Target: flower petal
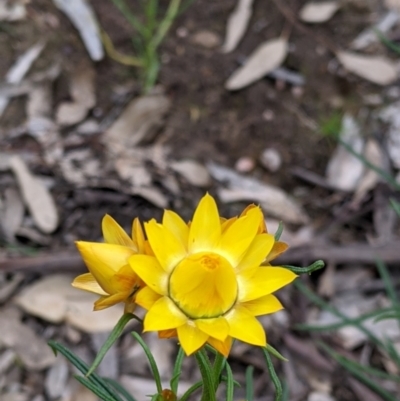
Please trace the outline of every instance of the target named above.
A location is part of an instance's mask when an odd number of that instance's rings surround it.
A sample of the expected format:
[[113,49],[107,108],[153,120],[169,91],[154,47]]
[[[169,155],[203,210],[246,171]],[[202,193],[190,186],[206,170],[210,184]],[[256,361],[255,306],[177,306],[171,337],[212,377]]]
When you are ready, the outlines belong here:
[[259,321],[244,308],[239,305],[233,309],[225,315],[229,325],[230,329],[229,335],[242,341],[253,345],[262,346],[266,346],[266,339],[265,332],[262,326]]
[[180,240],[186,250],[188,245],[189,230],[188,226],[180,216],[176,213],[170,210],[165,210],[163,217],[163,225]]
[[139,219],[135,218],[133,221],[132,226],[132,240],[136,246],[138,250],[139,253],[145,253],[145,237],[143,229]]
[[212,250],[218,245],[221,237],[221,227],[219,215],[215,200],[207,193],[200,201],[198,206],[194,214],[193,219],[190,225],[188,249],[190,253]]
[[87,273],[80,275],[75,278],[72,283],[72,286],[79,289],[91,292],[96,294],[103,295],[107,295],[107,294],[100,286],[94,277],[91,273]]
[[94,310],[97,311],[113,306],[118,303],[126,301],[130,294],[126,293],[118,293],[108,296],[104,296],[97,300],[94,304]]
[[271,250],[267,256],[266,261],[267,262],[269,262],[279,256],[279,255],[287,250],[289,246],[286,243],[278,241],[279,242],[275,242]]
[[145,224],[146,233],[152,249],[160,264],[165,271],[169,272],[186,256],[187,252],[185,247],[179,239],[169,230],[164,226],[157,223],[154,219]]
[[244,256],[237,267],[237,271],[245,271],[243,270],[259,267],[269,253],[272,248],[274,244],[274,237],[270,234],[258,234],[254,239],[250,245]]
[[230,350],[232,346],[232,337],[228,336],[224,341],[220,341],[211,337],[207,340],[208,345],[209,344],[223,355],[223,356],[228,357]]
[[106,293],[113,294],[119,290],[112,285],[111,280],[112,276],[122,267],[127,264],[130,256],[134,253],[132,249],[125,246],[112,244],[78,241],[76,244],[87,267],[96,280]]
[[238,274],[239,291],[238,298],[239,302],[245,302],[253,300],[274,292],[293,281],[297,276],[296,274],[287,269],[280,267],[261,266],[250,278],[246,273],[246,272]]
[[147,310],[149,310],[154,304],[157,300],[161,298],[161,295],[152,290],[150,287],[146,286],[145,287],[141,289],[138,293],[136,297],[136,303],[143,308]]
[[172,329],[177,328],[183,325],[187,322],[187,318],[175,305],[168,297],[163,297],[156,301],[151,308],[147,313],[144,320],[144,331],[155,331]]
[[132,255],[129,259],[129,264],[133,270],[152,290],[161,295],[166,295],[168,290],[168,277],[167,273],[163,270],[158,261],[155,257],[147,255]]
[[227,337],[229,333],[229,325],[224,317],[217,317],[219,318],[207,319],[198,319],[194,321],[198,329],[210,336],[211,336],[223,342]]
[[272,294],[269,294],[264,296],[241,304],[249,312],[254,316],[258,316],[263,315],[274,313],[278,311],[283,309],[283,307],[279,300]]
[[222,235],[220,245],[219,244],[220,253],[228,259],[234,267],[236,267],[254,239],[257,233],[260,222],[263,218],[260,208],[254,208],[249,210],[246,215],[241,217],[234,222],[226,229]]
[[119,292],[123,292],[134,293],[138,291],[143,285],[143,281],[139,277],[132,269],[128,264],[126,264],[114,274],[110,281],[114,288]]
[[196,351],[204,345],[209,337],[208,335],[204,333],[200,330],[192,323],[193,324],[189,323],[189,322],[177,328],[177,332],[180,344],[187,355],[190,355]]
[[133,248],[137,251],[136,247],[132,240],[120,225],[109,215],[105,215],[102,220],[102,230],[104,238],[106,243],[122,245]]
[[162,330],[158,332],[158,337],[163,339],[168,338],[172,338],[177,337],[177,330],[175,329],[171,329],[167,330]]

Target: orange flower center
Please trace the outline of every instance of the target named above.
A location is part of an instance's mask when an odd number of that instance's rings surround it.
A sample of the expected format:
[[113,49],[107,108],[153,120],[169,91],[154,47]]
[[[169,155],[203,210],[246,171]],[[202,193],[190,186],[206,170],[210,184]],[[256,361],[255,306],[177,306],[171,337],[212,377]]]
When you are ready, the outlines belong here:
[[182,260],[175,268],[171,275],[169,285],[169,290],[170,296],[183,313],[192,319],[205,318],[211,318],[220,316],[227,312],[235,303],[237,296],[238,287],[234,270],[230,263],[222,256],[211,252],[201,252],[189,256]]

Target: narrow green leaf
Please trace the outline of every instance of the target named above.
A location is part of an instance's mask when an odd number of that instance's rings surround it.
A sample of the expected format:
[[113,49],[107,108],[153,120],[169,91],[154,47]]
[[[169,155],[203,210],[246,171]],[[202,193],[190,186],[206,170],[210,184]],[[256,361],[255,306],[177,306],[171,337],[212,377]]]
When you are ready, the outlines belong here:
[[301,324],[296,325],[295,328],[298,330],[316,331],[316,332],[337,330],[343,327],[350,325],[354,325],[362,322],[368,319],[374,318],[378,319],[381,314],[389,313],[393,313],[394,311],[392,307],[389,307],[384,309],[368,312],[356,318],[349,318],[348,321],[340,321],[336,323],[325,325]]
[[366,166],[377,173],[379,175],[390,185],[397,190],[400,190],[400,184],[388,173],[384,170],[376,166],[366,159],[364,155],[358,153],[349,145],[345,142],[339,138],[338,140],[339,142],[347,151],[358,159]]
[[318,260],[312,264],[307,267],[300,267],[288,265],[283,265],[281,266],[297,274],[310,274],[315,271],[321,269],[325,267],[325,263],[321,260]]
[[117,340],[120,336],[128,322],[132,319],[137,317],[130,313],[126,313],[121,317],[107,339],[103,346],[102,346],[89,370],[86,375],[88,378],[99,365],[108,351]]
[[218,352],[217,351],[215,358],[212,370],[212,374],[214,383],[214,386],[215,392],[218,387],[220,383],[221,375],[222,372],[226,363],[226,359],[223,355]]
[[226,401],[234,401],[234,382],[232,370],[229,364],[227,363],[226,362],[225,367],[227,375],[226,392]]
[[275,241],[279,241],[280,238],[282,234],[284,226],[283,225],[282,221],[279,221],[279,223],[277,231],[276,231],[274,236],[275,240]]
[[117,401],[117,399],[111,396],[100,387],[94,384],[93,382],[86,378],[82,376],[78,375],[74,375],[74,378],[79,382],[85,387],[89,389],[91,391],[102,400],[105,401]]
[[342,319],[347,325],[351,325],[358,328],[361,331],[373,342],[381,347],[385,348],[384,343],[368,329],[358,322],[349,318],[348,317],[326,302],[320,297],[307,288],[301,281],[297,280],[294,284],[297,289],[301,292],[312,302],[321,308],[330,312],[336,316]]
[[283,361],[287,362],[289,360],[286,358],[281,354],[273,347],[269,344],[266,345],[266,350],[271,354],[275,356],[277,358]]
[[155,381],[157,389],[157,393],[160,394],[162,391],[162,386],[161,379],[157,365],[155,360],[150,350],[139,334],[135,332],[131,332],[132,336],[137,340],[142,347],[146,355],[149,362],[153,377]]
[[[84,375],[86,375],[89,369],[88,365],[85,363],[78,357],[67,348],[61,344],[52,340],[47,342],[54,352],[59,352],[67,359]],[[123,401],[119,396],[101,377],[94,373],[93,373],[88,380],[95,386],[102,389],[117,401]]]
[[381,42],[391,50],[400,55],[400,47],[390,40],[380,31],[376,29],[374,29],[375,32]]
[[201,401],[216,401],[215,393],[214,382],[212,375],[212,368],[209,360],[203,348],[195,353],[195,357],[202,377],[203,385],[203,391]]
[[128,21],[134,29],[135,29],[142,35],[143,35],[145,30],[145,26],[142,24],[140,22],[135,16],[130,9],[126,3],[125,0],[112,0],[115,6],[119,9],[122,14]]
[[267,366],[270,376],[275,388],[275,401],[281,401],[282,399],[282,395],[283,391],[281,382],[278,376],[277,375],[269,353],[265,347],[262,347],[262,349]]
[[396,398],[393,396],[379,384],[373,381],[360,370],[360,365],[351,361],[351,363],[345,358],[333,350],[325,344],[319,341],[318,345],[322,348],[334,359],[342,366],[348,370],[351,374],[368,387],[374,392],[381,397],[386,401],[396,401]]
[[190,387],[182,396],[179,400],[180,401],[187,401],[191,395],[203,386],[203,382],[201,380]]
[[389,200],[398,217],[400,217],[400,203],[398,202],[393,198],[389,198]]
[[180,347],[176,358],[172,376],[170,383],[171,391],[175,394],[179,393],[178,392],[179,379],[181,374],[183,360],[185,355],[182,347]]
[[248,366],[246,370],[245,376],[246,388],[246,401],[253,401],[254,397],[254,376],[253,378],[254,371],[254,367],[252,366]]
[[109,378],[104,378],[105,381],[109,384],[124,397],[126,401],[136,401],[136,400],[121,384],[114,380]]
[[378,259],[376,261],[377,268],[380,275],[384,283],[387,294],[392,303],[392,307],[400,306],[399,302],[397,298],[396,291],[392,283],[392,279],[385,264],[384,264],[382,260]]
[[168,8],[164,17],[160,23],[157,31],[153,38],[152,43],[152,47],[155,49],[161,44],[165,36],[168,32],[172,24],[178,15],[181,0],[170,0]]

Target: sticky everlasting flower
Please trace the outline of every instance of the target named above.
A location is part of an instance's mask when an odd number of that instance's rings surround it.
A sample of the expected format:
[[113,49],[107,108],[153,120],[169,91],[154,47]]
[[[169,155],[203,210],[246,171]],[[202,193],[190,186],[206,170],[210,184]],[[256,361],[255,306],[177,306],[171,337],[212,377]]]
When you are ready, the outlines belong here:
[[135,298],[137,291],[143,287],[144,283],[130,267],[128,261],[131,256],[138,253],[144,253],[146,248],[146,242],[144,238],[144,234],[138,219],[134,219],[132,227],[132,239],[128,235],[116,221],[107,214],[102,221],[102,229],[105,243],[77,241],[76,245],[90,273],[83,274],[75,278],[72,284],[74,287],[101,295],[94,305],[94,310],[100,310],[114,305],[121,302],[125,302],[125,311],[133,312],[135,305]]
[[186,224],[176,213],[166,210],[161,225],[154,220],[145,224],[146,234],[154,255],[134,255],[130,257],[129,262],[132,268],[147,285],[138,293],[136,302],[148,311],[144,320],[144,331],[158,331],[160,337],[169,337],[176,336],[187,355],[192,354],[207,342],[227,357],[233,338],[247,343],[259,346],[266,346],[266,338],[264,330],[256,317],[262,315],[272,313],[282,309],[282,305],[272,293],[295,279],[296,275],[287,269],[280,267],[262,266],[262,263],[267,263],[277,254],[284,250],[285,245],[277,245],[272,235],[267,233],[262,212],[259,207],[252,206],[246,209],[240,217],[227,220],[220,218],[214,198],[207,194],[200,202],[195,212],[191,224]]

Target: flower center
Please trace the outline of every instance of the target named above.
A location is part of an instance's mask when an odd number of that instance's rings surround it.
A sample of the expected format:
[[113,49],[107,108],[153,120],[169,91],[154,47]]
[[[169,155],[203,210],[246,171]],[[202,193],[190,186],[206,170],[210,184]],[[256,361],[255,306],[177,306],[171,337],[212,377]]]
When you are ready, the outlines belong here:
[[181,261],[175,268],[170,278],[169,289],[169,295],[179,308],[189,317],[193,319],[217,317],[225,313],[232,307],[236,300],[238,288],[236,277],[234,270],[230,263],[223,257],[215,253],[207,252],[201,252],[189,256]]

